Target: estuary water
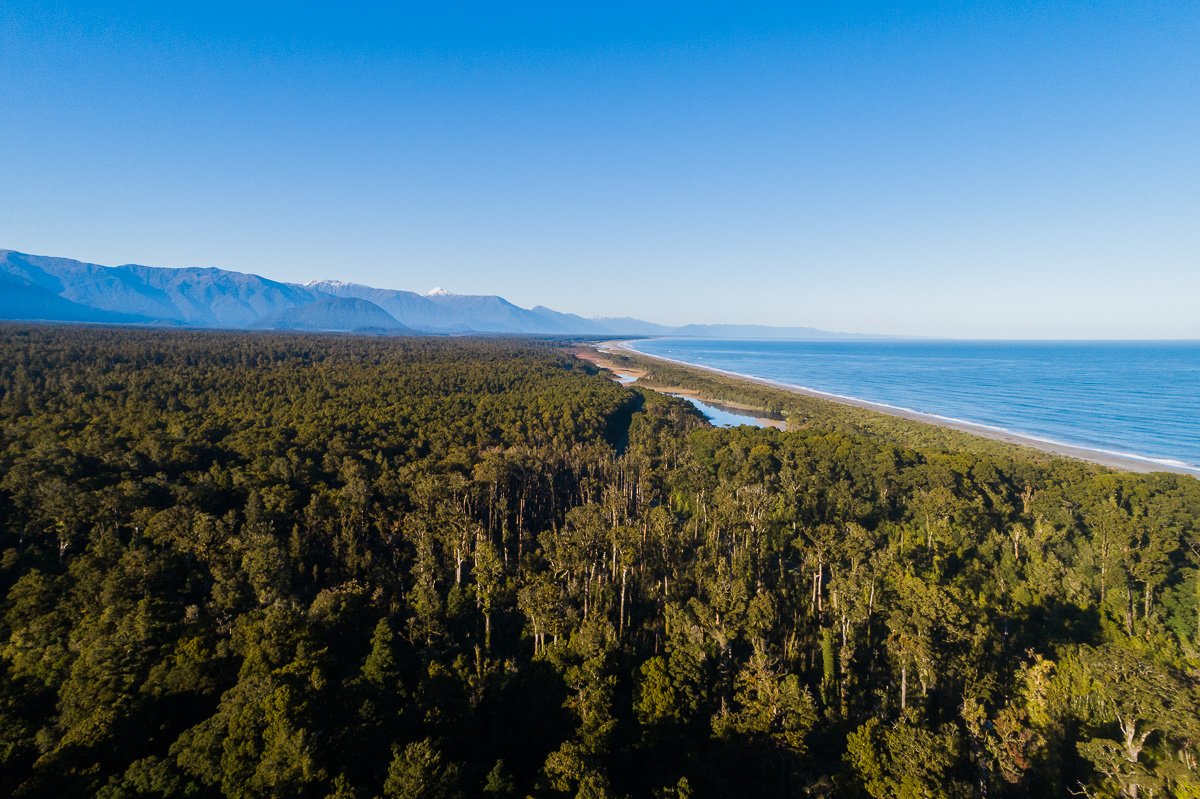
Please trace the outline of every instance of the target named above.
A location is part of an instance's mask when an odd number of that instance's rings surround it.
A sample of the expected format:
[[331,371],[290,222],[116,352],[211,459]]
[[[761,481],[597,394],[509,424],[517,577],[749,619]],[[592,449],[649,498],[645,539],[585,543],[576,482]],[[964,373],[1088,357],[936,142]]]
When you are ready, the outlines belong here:
[[1112,454],[1127,455],[1200,472],[1200,342],[1108,342],[846,341],[763,341],[661,338],[638,341],[629,346],[647,354],[840,396],[976,424],[1037,439]]
[[702,401],[694,397],[680,394],[671,395],[690,403],[702,413],[711,425],[718,427],[734,427],[744,425],[759,427],[768,426],[765,421],[745,413],[741,413]]

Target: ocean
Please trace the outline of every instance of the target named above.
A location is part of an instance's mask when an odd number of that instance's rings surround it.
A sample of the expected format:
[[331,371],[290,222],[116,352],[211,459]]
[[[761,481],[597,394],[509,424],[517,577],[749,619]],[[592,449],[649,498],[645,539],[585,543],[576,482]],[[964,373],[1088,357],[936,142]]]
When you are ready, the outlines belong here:
[[1200,342],[988,342],[966,341],[763,341],[661,338],[636,341],[630,346],[644,353],[775,382],[985,426],[1038,439],[1200,471]]

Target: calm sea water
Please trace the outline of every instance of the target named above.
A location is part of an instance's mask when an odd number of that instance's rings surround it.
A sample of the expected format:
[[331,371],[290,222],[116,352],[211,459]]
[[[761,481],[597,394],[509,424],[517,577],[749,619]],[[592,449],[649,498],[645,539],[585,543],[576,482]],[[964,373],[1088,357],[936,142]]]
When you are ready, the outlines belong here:
[[933,342],[893,341],[847,342],[748,341],[700,339],[654,339],[635,342],[634,347],[648,354],[887,405],[962,420],[1052,441],[1110,452],[1140,456],[1200,470],[1200,342]]

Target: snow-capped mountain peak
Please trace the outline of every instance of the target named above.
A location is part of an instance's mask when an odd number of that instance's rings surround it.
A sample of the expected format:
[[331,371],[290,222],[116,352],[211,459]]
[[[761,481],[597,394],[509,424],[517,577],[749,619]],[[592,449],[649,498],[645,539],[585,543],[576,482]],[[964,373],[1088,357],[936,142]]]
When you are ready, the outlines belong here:
[[357,287],[362,284],[338,280],[323,279],[321,280],[311,280],[304,284],[306,288],[319,288],[323,287],[336,289],[345,288]]

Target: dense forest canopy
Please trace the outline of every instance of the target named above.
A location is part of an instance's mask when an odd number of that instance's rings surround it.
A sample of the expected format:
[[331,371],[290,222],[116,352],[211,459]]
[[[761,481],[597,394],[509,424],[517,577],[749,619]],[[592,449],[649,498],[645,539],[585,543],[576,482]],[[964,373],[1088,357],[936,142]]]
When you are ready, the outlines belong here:
[[590,797],[844,796],[849,797],[1200,796],[1200,481],[1184,476],[1126,474],[927,429],[776,392],[768,400],[789,417],[789,429],[712,429],[682,401],[614,383],[552,342],[205,333],[0,326],[0,793],[17,796]]

